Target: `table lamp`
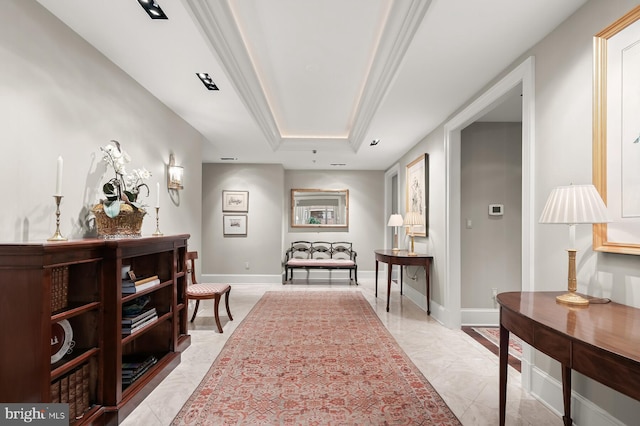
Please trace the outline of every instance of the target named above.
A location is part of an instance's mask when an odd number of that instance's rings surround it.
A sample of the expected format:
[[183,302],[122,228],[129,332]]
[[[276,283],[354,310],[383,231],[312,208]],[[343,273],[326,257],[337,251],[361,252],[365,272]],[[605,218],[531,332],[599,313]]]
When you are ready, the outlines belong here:
[[410,250],[408,254],[410,256],[416,256],[417,254],[414,250],[414,239],[415,229],[414,231],[415,226],[421,226],[425,224],[424,218],[423,218],[422,214],[413,211],[409,211],[405,216],[404,225],[409,227],[410,234],[411,240]]
[[555,298],[558,302],[570,305],[588,305],[589,301],[575,293],[577,289],[576,268],[575,229],[575,224],[589,224],[610,222],[607,215],[607,209],[597,190],[593,185],[575,185],[563,186],[553,189],[548,198],[538,223],[551,224],[569,224],[570,248],[567,249],[569,258],[568,271],[568,288],[569,292]]
[[387,226],[392,227],[394,227],[393,250],[392,248],[393,251],[397,251],[399,250],[398,245],[398,232],[397,227],[402,226],[403,224],[403,219],[401,215],[399,214],[392,214],[389,219],[388,222]]

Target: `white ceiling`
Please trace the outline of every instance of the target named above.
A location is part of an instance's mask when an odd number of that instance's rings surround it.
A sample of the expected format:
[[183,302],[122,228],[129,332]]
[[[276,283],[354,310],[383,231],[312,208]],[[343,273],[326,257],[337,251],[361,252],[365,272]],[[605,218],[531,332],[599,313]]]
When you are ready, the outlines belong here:
[[[204,136],[203,162],[220,162],[222,157],[236,158],[238,163],[279,163],[288,169],[386,169],[528,49],[584,4],[587,0],[255,0],[156,0],[170,19],[152,21],[135,0],[111,0],[99,3],[83,0],[37,0]],[[196,76],[197,72],[208,72],[220,90],[208,92]],[[518,92],[502,108],[512,114],[519,103]],[[518,120],[496,112],[486,120]],[[379,145],[369,146],[373,139],[380,139]]]

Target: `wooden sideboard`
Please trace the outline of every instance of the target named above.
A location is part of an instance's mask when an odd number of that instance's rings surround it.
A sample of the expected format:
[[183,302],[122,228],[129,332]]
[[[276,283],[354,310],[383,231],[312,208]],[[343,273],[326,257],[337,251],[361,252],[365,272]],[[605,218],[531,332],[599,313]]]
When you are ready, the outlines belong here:
[[564,425],[571,425],[571,371],[574,370],[632,398],[640,401],[640,309],[612,302],[606,303],[595,303],[582,307],[557,303],[555,299],[562,292],[506,292],[496,296],[500,307],[500,425],[505,425],[505,419],[509,333],[513,333],[530,345],[561,363],[562,371],[564,414]]
[[375,257],[375,295],[377,298],[377,282],[379,266],[379,261],[388,264],[387,275],[387,299],[386,310],[388,313],[389,309],[393,265],[400,265],[400,294],[403,295],[403,266],[422,266],[425,268],[426,294],[427,312],[430,316],[430,271],[433,258],[431,255],[417,253],[410,255],[407,250],[378,249],[374,251]]

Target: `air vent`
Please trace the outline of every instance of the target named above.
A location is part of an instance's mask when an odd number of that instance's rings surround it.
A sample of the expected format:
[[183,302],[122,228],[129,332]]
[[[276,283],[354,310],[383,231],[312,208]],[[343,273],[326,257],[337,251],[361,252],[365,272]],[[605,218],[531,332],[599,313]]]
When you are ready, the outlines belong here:
[[331,166],[335,166],[337,167],[342,166],[346,166],[346,163],[330,163]]
[[220,160],[223,161],[235,161],[239,159],[236,157],[221,157]]

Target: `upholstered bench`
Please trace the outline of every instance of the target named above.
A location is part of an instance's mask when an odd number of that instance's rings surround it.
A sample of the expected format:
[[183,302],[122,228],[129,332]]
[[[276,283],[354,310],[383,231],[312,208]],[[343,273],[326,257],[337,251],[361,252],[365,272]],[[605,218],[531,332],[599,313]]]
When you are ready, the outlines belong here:
[[320,241],[316,242],[302,241],[291,242],[291,246],[285,254],[285,281],[289,281],[293,279],[293,269],[327,269],[331,270],[336,269],[344,269],[349,270],[349,279],[354,281],[357,286],[357,267],[356,258],[357,254],[352,248],[352,243],[348,242],[328,242]]

